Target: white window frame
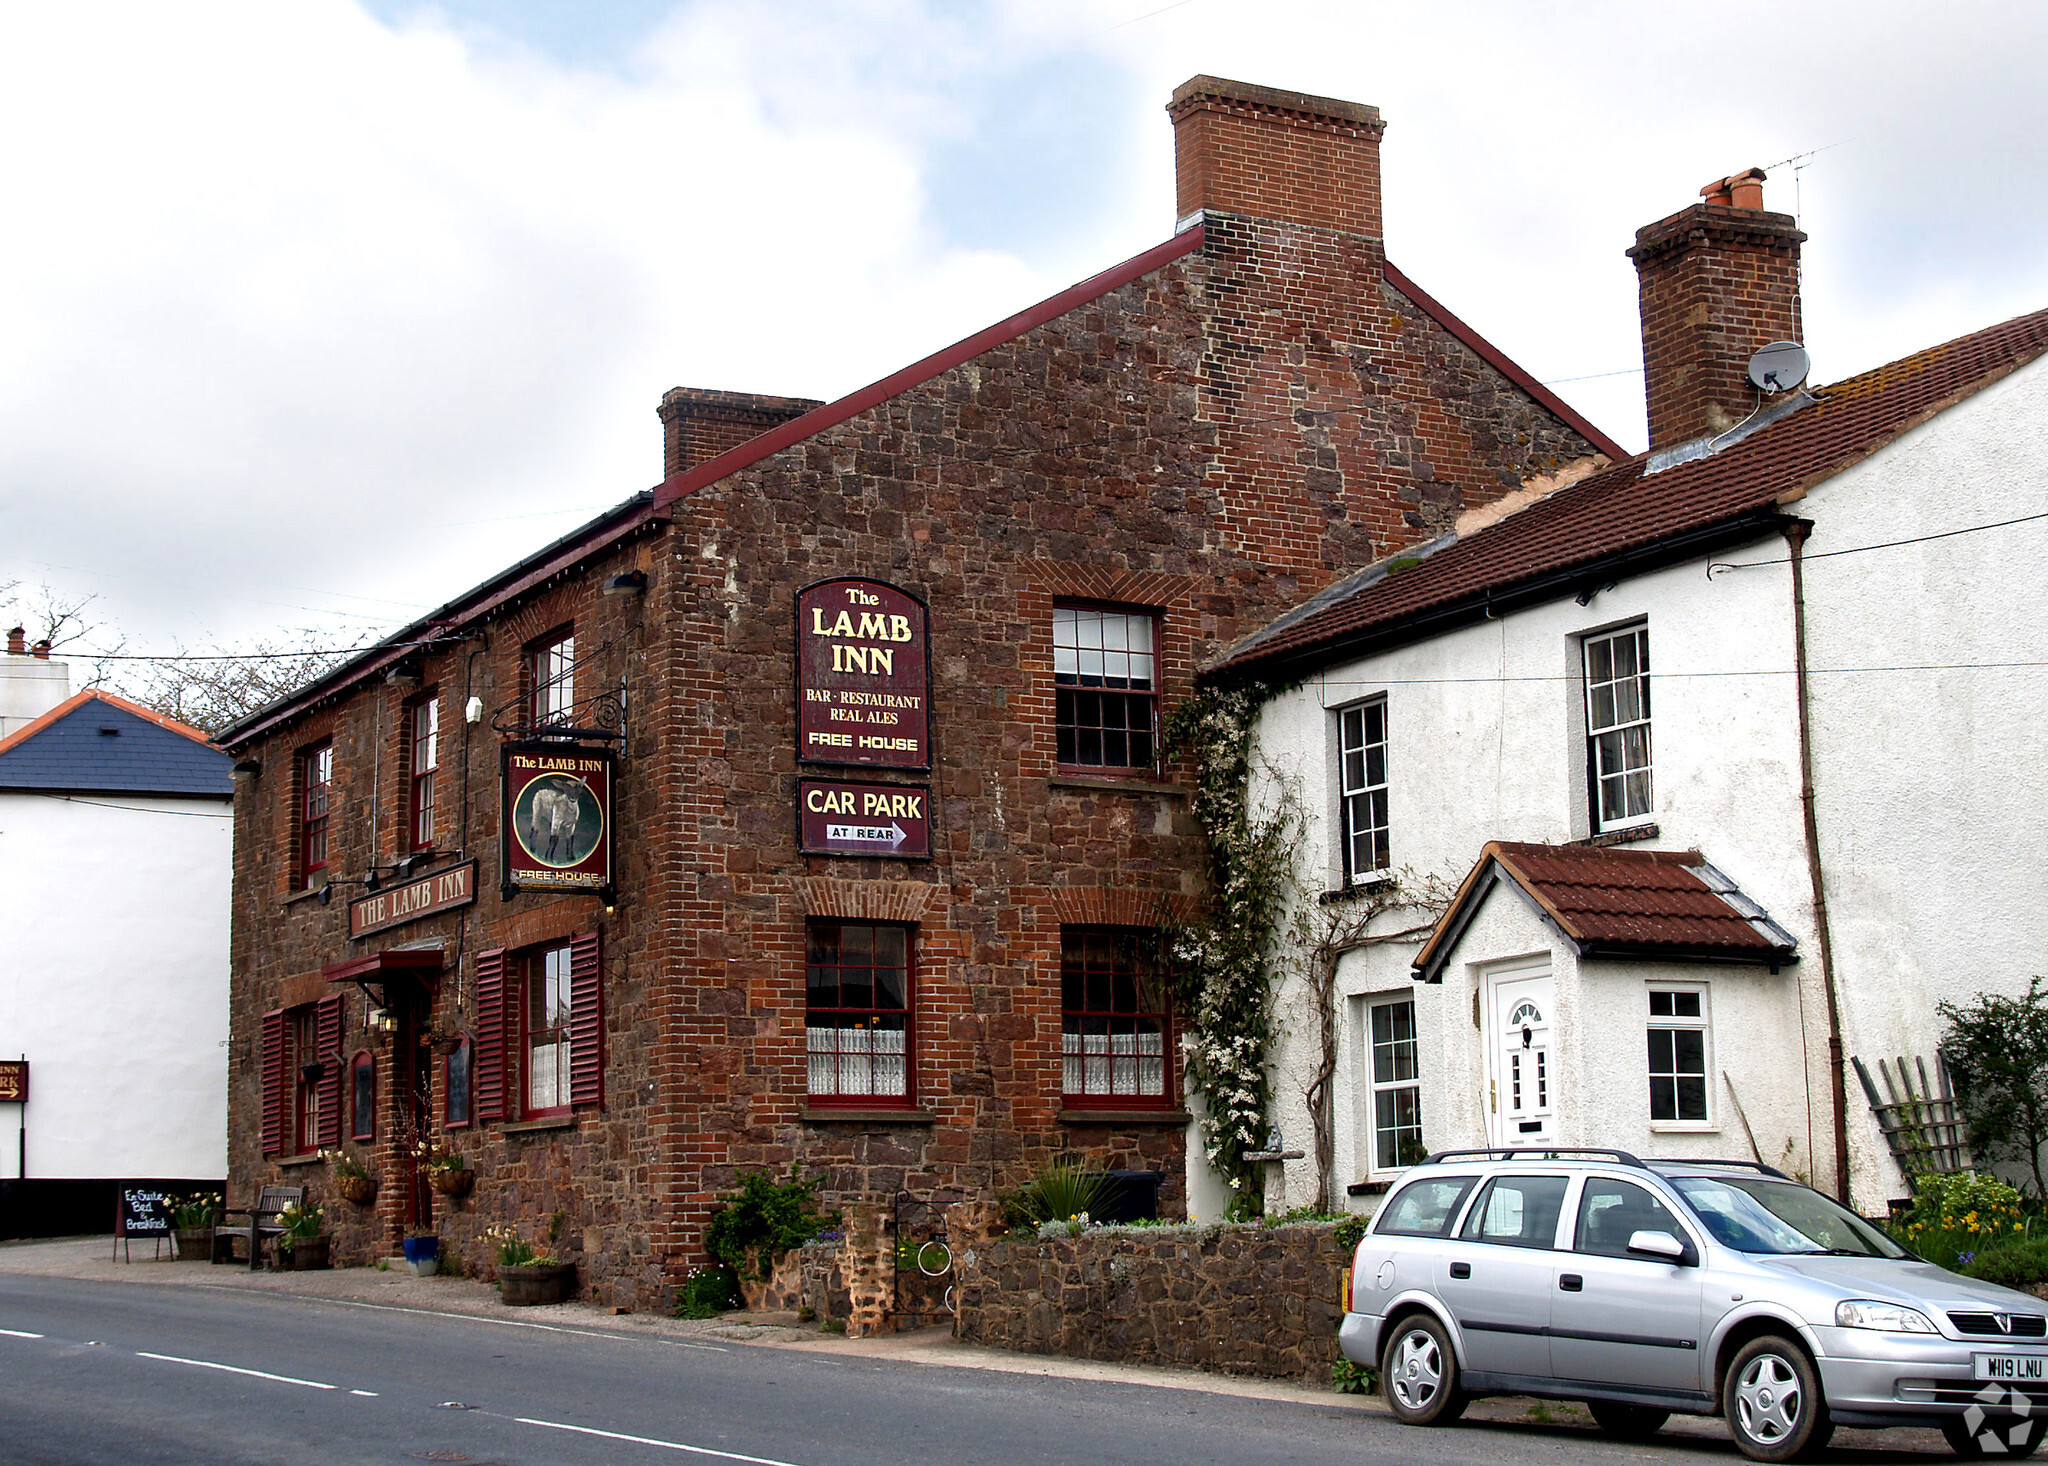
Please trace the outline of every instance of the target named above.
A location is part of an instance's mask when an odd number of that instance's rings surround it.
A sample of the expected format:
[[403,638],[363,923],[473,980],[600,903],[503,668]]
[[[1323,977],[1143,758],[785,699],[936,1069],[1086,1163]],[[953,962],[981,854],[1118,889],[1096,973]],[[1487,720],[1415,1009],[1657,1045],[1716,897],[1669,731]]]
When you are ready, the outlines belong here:
[[[1654,1119],[1654,1095],[1646,1095],[1646,1113],[1650,1113],[1649,1127],[1652,1132],[1709,1132],[1719,1129],[1716,1119],[1712,1022],[1709,985],[1704,983],[1650,982],[1645,987],[1646,1038],[1659,1032],[1698,1032],[1701,1037],[1700,1073],[1705,1114],[1699,1119]],[[1698,1015],[1660,1015],[1654,1012],[1656,995],[1665,994],[1698,998]],[[1654,1056],[1645,1052],[1646,1080],[1653,1081],[1660,1077],[1674,1079],[1686,1071],[1678,1071],[1674,1045],[1672,1069],[1660,1073],[1654,1066]]]
[[[1583,680],[1588,798],[1592,832],[1597,834],[1651,822],[1656,814],[1650,670],[1647,622],[1628,625],[1580,637],[1580,668]],[[1603,785],[1618,782],[1622,796],[1621,813],[1604,814]],[[1612,675],[1613,651],[1625,641],[1635,670],[1619,675]],[[1594,656],[1603,647],[1609,650],[1609,676],[1596,676]],[[1632,808],[1627,788],[1640,775],[1641,808]],[[1629,747],[1640,730],[1639,758],[1631,762]],[[1615,755],[1616,767],[1607,767],[1608,753]],[[1600,710],[1603,699],[1608,707],[1604,718]]]
[[[1398,1175],[1408,1167],[1398,1163],[1398,1134],[1408,1128],[1397,1123],[1388,1129],[1396,1136],[1395,1164],[1382,1163],[1380,1142],[1383,1131],[1379,1116],[1381,1095],[1393,1096],[1405,1091],[1412,1094],[1415,1139],[1422,1141],[1420,1054],[1419,1032],[1415,1000],[1412,995],[1394,994],[1365,998],[1362,1033],[1365,1086],[1365,1122],[1369,1178],[1378,1179]],[[1406,1007],[1408,1032],[1404,1041],[1396,1031],[1387,1044],[1397,1075],[1382,1079],[1380,1062],[1381,1050],[1376,1019],[1383,1010],[1392,1014]],[[1398,1077],[1399,1049],[1405,1042],[1410,1072],[1406,1077]]]
[[[1391,869],[1390,796],[1388,779],[1389,729],[1387,698],[1383,695],[1336,710],[1338,807],[1343,874],[1346,886],[1384,879]],[[1361,826],[1354,822],[1354,808],[1363,809],[1370,822],[1377,794],[1379,821]],[[1369,865],[1360,860],[1360,842],[1365,841],[1368,851],[1385,857]],[[1379,754],[1379,780],[1372,780],[1372,752],[1376,746]],[[1378,742],[1370,737],[1372,714],[1377,714]],[[1358,742],[1351,741],[1354,720],[1357,726]],[[1375,835],[1379,850],[1371,849]]]

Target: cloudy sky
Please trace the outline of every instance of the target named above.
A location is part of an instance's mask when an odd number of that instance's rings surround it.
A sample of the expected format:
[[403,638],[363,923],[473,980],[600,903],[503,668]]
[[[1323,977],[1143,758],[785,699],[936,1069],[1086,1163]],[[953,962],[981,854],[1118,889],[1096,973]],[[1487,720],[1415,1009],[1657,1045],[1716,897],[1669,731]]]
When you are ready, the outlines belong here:
[[1633,271],[1623,254],[1636,227],[1692,202],[1701,183],[1747,165],[1774,165],[1766,204],[1802,215],[1808,344],[1823,382],[2048,302],[2047,5],[1785,4],[1745,12],[1653,5],[1244,0],[507,0],[114,0],[100,5],[0,6],[0,578],[95,594],[136,651],[243,641],[290,626],[389,629],[660,477],[659,394],[678,383],[833,398],[1168,236],[1174,208],[1167,98],[1199,71],[1376,104],[1384,114],[1388,253],[1405,271],[1631,448],[1643,440]]

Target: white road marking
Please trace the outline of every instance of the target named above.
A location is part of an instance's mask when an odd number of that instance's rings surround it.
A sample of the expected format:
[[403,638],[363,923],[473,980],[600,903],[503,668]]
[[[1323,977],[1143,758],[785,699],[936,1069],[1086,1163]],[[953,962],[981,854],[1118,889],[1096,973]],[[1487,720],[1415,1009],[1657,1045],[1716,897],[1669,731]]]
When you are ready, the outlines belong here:
[[208,1361],[137,1351],[137,1357],[177,1363],[227,1372],[284,1383],[323,1390],[337,1389],[336,1385],[290,1377]]
[[352,1389],[349,1393],[353,1396],[372,1398],[378,1397],[378,1393],[359,1389]]
[[[413,1308],[342,1299],[325,1299],[324,1301],[350,1307],[472,1322],[543,1331],[622,1342],[641,1342],[644,1336],[624,1335],[519,1320],[508,1320],[448,1311]],[[716,1352],[731,1352],[726,1347],[663,1339],[656,1341],[678,1347]]]
[[794,1466],[794,1463],[664,1440],[530,1418],[515,1417],[515,1422],[625,1442],[645,1445],[762,1466]]
[[9,1329],[0,1329],[0,1335],[11,1337],[30,1339],[41,1339],[45,1337],[43,1334]]

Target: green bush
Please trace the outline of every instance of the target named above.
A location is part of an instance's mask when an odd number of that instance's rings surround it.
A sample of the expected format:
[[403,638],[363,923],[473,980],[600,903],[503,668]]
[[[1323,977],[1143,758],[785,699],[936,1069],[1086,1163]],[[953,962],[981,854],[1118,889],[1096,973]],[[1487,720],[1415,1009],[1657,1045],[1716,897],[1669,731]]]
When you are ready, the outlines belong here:
[[1940,1266],[1957,1269],[1979,1253],[2029,1235],[2027,1210],[2019,1191],[1994,1176],[1970,1171],[1950,1174],[1928,1174],[1914,1178],[1915,1195],[1911,1210],[1887,1228],[1897,1242]]
[[743,1177],[739,1191],[723,1198],[706,1231],[706,1247],[713,1257],[741,1276],[766,1281],[776,1257],[807,1242],[839,1221],[837,1214],[822,1212],[816,1204],[816,1180],[805,1180],[794,1170],[787,1181],[773,1182],[768,1172],[752,1172]]
[[678,1292],[675,1310],[676,1316],[688,1319],[709,1319],[721,1313],[744,1306],[738,1275],[732,1267],[721,1265],[693,1269]]
[[1978,1252],[1968,1261],[1959,1265],[1957,1270],[1968,1276],[2023,1292],[2048,1281],[2048,1237],[2028,1237],[2016,1242],[2002,1243]]
[[1335,1232],[1336,1241],[1348,1252],[1354,1250],[1363,1238],[1370,1224],[1371,1217],[1354,1213],[1348,1215],[1338,1223]]

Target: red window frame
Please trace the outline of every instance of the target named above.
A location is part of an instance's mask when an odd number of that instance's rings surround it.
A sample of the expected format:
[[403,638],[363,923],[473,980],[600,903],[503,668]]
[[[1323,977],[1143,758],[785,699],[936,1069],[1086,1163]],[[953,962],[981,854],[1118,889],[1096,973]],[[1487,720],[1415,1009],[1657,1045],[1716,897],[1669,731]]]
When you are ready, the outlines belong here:
[[[1055,603],[1052,632],[1054,656],[1056,762],[1060,770],[1086,774],[1155,774],[1158,766],[1161,617],[1152,609],[1123,605],[1063,601]],[[1144,626],[1144,647],[1131,646],[1136,626]]]
[[1159,966],[1156,932],[1145,928],[1076,925],[1061,927],[1062,1057],[1062,1102],[1069,1108],[1136,1109],[1174,1107],[1176,1088],[1174,1026],[1170,999]]
[[571,724],[575,693],[575,639],[573,624],[559,628],[528,644],[521,658],[528,726],[534,729],[565,726]]
[[434,802],[438,768],[438,736],[439,700],[437,692],[430,692],[407,705],[408,767],[408,848],[414,851],[433,850],[436,842]]
[[327,740],[302,751],[298,756],[297,803],[298,828],[297,851],[299,858],[301,888],[311,888],[315,874],[329,866],[328,828],[332,797],[333,743]]
[[[520,957],[517,1011],[517,1113],[525,1120],[568,1115],[572,1107],[573,943],[565,941],[530,950]],[[542,1077],[541,1062],[547,1063],[546,1089],[538,1091],[550,1102],[536,1104],[537,1082]],[[536,1047],[549,1049],[544,1061],[536,1058]]]
[[[474,1080],[476,1049],[470,1034],[462,1033],[457,1036],[455,1046],[443,1059],[442,1123],[444,1129],[467,1129],[474,1123],[476,1111]],[[459,1115],[456,1102],[459,1093],[461,1101]]]
[[374,1054],[367,1050],[359,1050],[350,1061],[348,1091],[350,1138],[357,1141],[374,1141],[376,1134],[377,1079]]
[[[914,1109],[917,1095],[915,1002],[916,928],[907,924],[818,918],[806,923],[806,1101],[815,1108]],[[890,1070],[900,1065],[900,1092],[875,1092],[875,1084],[892,1082]],[[894,975],[893,990],[883,985],[884,974]],[[900,1033],[900,1041],[880,1037]]]

